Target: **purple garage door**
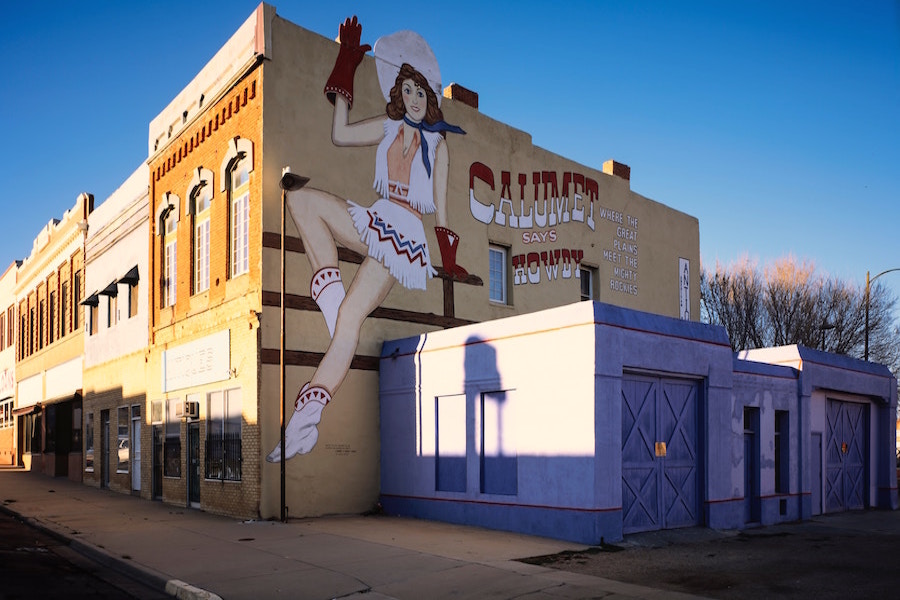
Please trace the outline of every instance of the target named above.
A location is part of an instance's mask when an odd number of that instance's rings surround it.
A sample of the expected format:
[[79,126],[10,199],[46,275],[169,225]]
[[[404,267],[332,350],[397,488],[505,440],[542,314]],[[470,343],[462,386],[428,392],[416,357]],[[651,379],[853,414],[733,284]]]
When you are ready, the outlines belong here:
[[622,388],[623,532],[629,533],[700,525],[699,495],[698,382],[637,376],[623,377]]
[[827,399],[826,412],[827,420],[826,443],[826,457],[825,508],[826,512],[837,512],[864,508],[866,504],[868,447],[867,443],[868,413],[868,405]]

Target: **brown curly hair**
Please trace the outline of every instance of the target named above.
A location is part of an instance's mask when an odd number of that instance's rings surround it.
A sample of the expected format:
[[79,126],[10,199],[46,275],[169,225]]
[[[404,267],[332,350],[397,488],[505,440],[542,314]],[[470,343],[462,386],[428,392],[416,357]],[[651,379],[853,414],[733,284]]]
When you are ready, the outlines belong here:
[[408,63],[404,63],[401,67],[390,93],[390,99],[386,106],[386,114],[393,120],[401,120],[406,113],[402,95],[402,82],[409,79],[426,91],[427,103],[425,119],[425,123],[432,124],[443,120],[443,114],[439,106],[436,95],[425,77]]

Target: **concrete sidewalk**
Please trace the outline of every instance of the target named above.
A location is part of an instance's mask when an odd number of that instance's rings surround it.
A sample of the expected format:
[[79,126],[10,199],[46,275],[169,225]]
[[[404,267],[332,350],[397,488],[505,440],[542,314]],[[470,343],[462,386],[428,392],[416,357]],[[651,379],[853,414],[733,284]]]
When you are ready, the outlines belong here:
[[418,600],[463,599],[572,600],[601,598],[697,598],[691,596],[521,563],[516,559],[584,548],[579,545],[547,539],[427,521],[380,516],[352,516],[294,520],[288,523],[265,521],[242,522],[194,510],[141,499],[16,469],[0,469],[0,507],[70,542],[71,547],[109,567],[123,572],[179,598],[261,599],[278,597],[321,600],[339,598]]

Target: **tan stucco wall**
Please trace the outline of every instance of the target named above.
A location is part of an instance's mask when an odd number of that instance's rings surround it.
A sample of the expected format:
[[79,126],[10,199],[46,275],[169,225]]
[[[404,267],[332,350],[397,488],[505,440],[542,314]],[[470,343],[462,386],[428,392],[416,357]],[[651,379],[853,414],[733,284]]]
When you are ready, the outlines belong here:
[[[533,145],[530,135],[493,119],[460,102],[445,98],[441,106],[447,121],[465,128],[467,135],[446,135],[450,155],[449,208],[450,227],[460,234],[462,243],[458,262],[487,281],[487,245],[492,242],[508,245],[511,256],[564,248],[584,250],[584,262],[599,269],[599,300],[674,317],[679,317],[678,257],[691,261],[691,319],[699,321],[699,226],[696,218],[630,191],[628,181],[602,172],[602,166],[585,167]],[[274,19],[273,58],[265,64],[265,193],[270,202],[278,203],[277,182],[283,165],[311,178],[310,187],[327,190],[365,205],[377,199],[372,187],[375,147],[349,148],[331,144],[332,107],[321,92],[332,67],[338,44],[278,18]],[[470,210],[470,170],[474,163],[483,163],[493,172],[495,190],[478,180],[473,189],[480,202],[500,207],[502,171],[510,172],[512,205],[520,213],[519,173],[526,175],[526,213],[534,206],[534,172],[555,173],[560,191],[567,171],[596,181],[599,193],[593,208],[595,229],[574,221],[553,227],[523,229],[478,222]],[[523,313],[579,300],[578,279],[548,281],[541,263],[541,284],[511,286],[512,302],[508,309],[490,305],[486,288],[457,287],[458,316],[478,320]],[[356,75],[351,122],[384,113],[384,102],[375,76],[374,59],[367,55]],[[394,307],[441,311],[440,283],[435,281],[426,294],[409,293],[396,285],[386,304]],[[636,279],[617,279],[638,286],[637,295],[610,290],[609,279],[616,279],[615,267],[635,271]],[[523,234],[549,233],[555,229],[556,241],[524,243]],[[637,245],[636,266],[625,261],[625,253],[616,248],[616,243]],[[278,232],[278,210],[265,211],[264,230]],[[601,217],[603,208],[620,215],[621,224]],[[428,239],[436,263],[441,259],[433,237]],[[433,217],[425,217],[426,233],[432,237]],[[612,252],[622,254],[618,262],[609,261]],[[544,202],[543,184],[539,184],[539,200]],[[574,203],[574,188],[568,206]],[[368,32],[372,36],[390,32]]]

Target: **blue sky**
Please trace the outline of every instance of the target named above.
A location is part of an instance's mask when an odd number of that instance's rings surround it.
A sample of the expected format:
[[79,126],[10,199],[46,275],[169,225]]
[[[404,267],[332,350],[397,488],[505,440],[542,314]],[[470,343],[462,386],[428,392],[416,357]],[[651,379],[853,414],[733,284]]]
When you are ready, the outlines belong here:
[[[788,254],[815,262],[820,271],[863,285],[866,273],[900,267],[900,4],[897,0],[833,1],[714,1],[458,2],[399,4],[388,13],[385,2],[273,2],[282,17],[332,39],[342,18],[357,13],[366,43],[399,29],[415,29],[430,42],[439,60],[444,83],[456,82],[478,92],[481,112],[530,133],[536,145],[596,168],[611,157],[630,166],[634,191],[699,218],[702,260],[708,265],[748,256],[764,263]],[[34,237],[51,218],[60,218],[83,190],[104,201],[147,156],[147,125],[192,78],[259,4],[250,0],[120,2],[3,2],[0,6],[0,49],[6,66],[0,93],[0,131],[6,147],[6,219],[0,242],[0,269],[29,254]],[[899,271],[879,279],[900,297]]]

